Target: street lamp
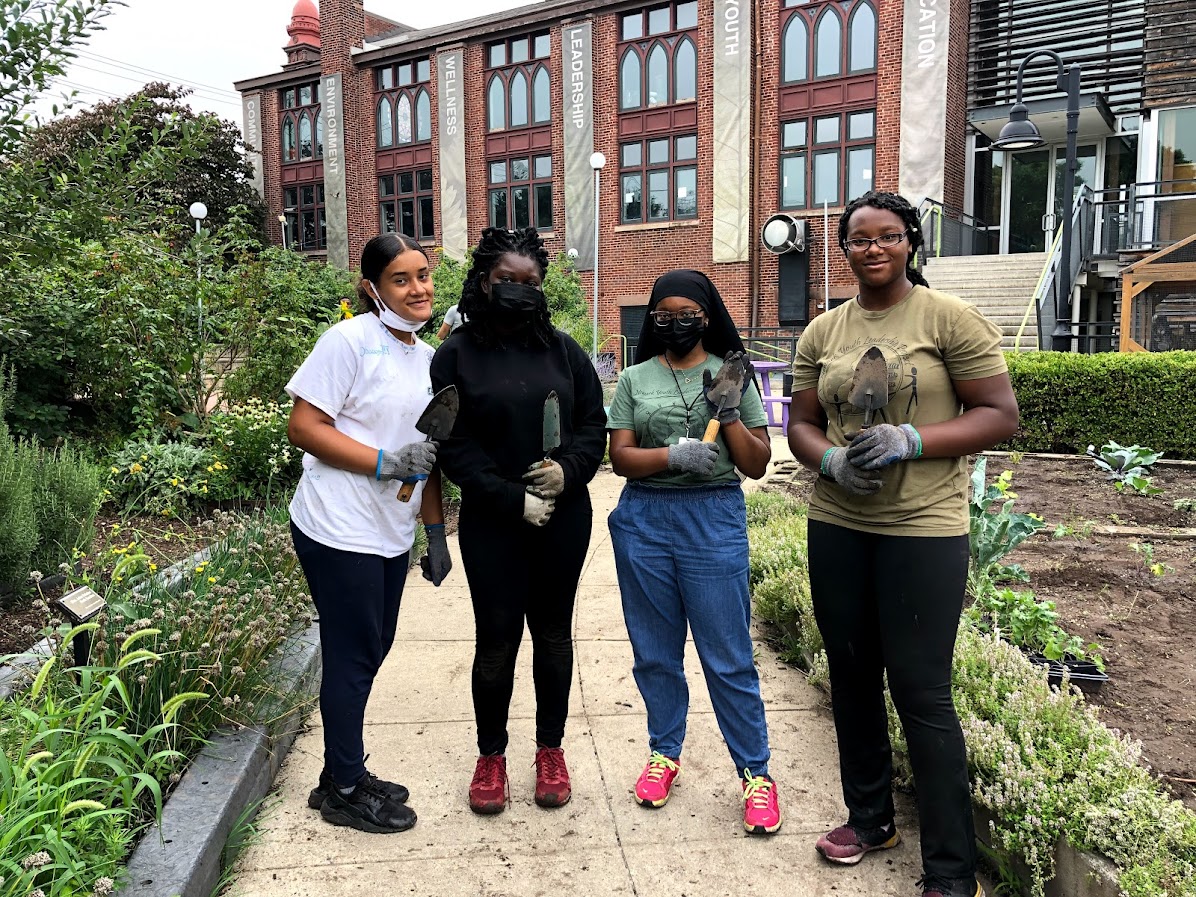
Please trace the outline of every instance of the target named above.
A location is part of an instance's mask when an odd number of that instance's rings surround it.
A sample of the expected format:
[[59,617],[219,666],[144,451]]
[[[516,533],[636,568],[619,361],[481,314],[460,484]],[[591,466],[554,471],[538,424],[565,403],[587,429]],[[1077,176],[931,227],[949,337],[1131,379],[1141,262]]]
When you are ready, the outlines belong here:
[[[202,262],[198,245],[197,248],[197,293],[199,338],[202,345],[203,339],[203,319],[202,282]],[[195,230],[198,238],[201,231],[201,224],[206,218],[209,212],[204,202],[196,201],[189,206],[189,213],[195,221]]]
[[593,364],[598,364],[599,257],[600,207],[600,172],[606,162],[606,157],[600,152],[594,152],[590,157],[589,161],[594,173],[594,250],[593,273]]
[[1057,69],[1057,90],[1066,91],[1067,99],[1066,122],[1066,162],[1064,195],[1068,197],[1063,213],[1063,228],[1061,238],[1060,278],[1063,288],[1056,291],[1056,321],[1052,336],[1052,349],[1056,351],[1070,351],[1072,338],[1071,327],[1071,299],[1072,197],[1078,164],[1077,151],[1081,66],[1075,62],[1066,66],[1058,54],[1049,50],[1035,50],[1023,59],[1017,70],[1016,101],[1011,110],[1009,119],[992,145],[994,149],[1010,152],[1041,147],[1045,142],[1036,126],[1030,121],[1027,108],[1023,101],[1023,76],[1027,64],[1036,57],[1047,56],[1055,62]]
[[284,213],[280,213],[277,217],[277,221],[279,222],[282,239],[282,247],[284,251],[287,249],[286,216]]

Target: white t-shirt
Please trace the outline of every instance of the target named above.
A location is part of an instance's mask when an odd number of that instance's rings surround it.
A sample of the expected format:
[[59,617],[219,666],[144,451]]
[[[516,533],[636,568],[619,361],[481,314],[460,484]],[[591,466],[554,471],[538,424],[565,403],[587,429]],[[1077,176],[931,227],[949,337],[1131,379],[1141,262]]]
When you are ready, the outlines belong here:
[[[393,451],[406,444],[426,439],[415,427],[432,394],[429,368],[434,349],[417,338],[413,346],[404,345],[387,330],[374,314],[361,314],[332,326],[321,338],[285,388],[291,398],[302,398],[333,418],[335,429],[369,446]],[[389,557],[399,556],[412,547],[424,482],[420,480],[409,503],[397,501],[400,480],[376,481],[375,477],[330,466],[309,453],[303,457],[303,473],[290,506],[291,519],[300,530],[315,541],[334,548]]]
[[454,304],[446,311],[442,321],[450,326],[450,334],[460,327],[464,322],[464,317],[459,310],[458,305]]

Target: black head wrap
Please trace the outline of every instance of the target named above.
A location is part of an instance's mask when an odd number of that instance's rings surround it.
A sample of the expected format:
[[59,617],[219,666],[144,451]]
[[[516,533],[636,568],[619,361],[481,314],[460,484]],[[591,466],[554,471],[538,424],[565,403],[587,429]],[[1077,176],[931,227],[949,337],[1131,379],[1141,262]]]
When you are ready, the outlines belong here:
[[746,351],[731,317],[717,289],[705,274],[692,270],[675,270],[659,276],[654,284],[642,327],[635,359],[636,363],[644,362],[664,353],[665,346],[655,333],[651,313],[664,298],[683,297],[695,302],[706,312],[707,322],[702,338],[702,345],[709,354],[722,358],[732,351]]

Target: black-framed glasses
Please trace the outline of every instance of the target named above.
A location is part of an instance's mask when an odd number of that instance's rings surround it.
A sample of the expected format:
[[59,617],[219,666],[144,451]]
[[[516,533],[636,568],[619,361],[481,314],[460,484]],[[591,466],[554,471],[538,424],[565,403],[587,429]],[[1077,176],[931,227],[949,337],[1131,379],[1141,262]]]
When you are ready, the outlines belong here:
[[891,248],[897,245],[907,238],[909,233],[907,229],[901,232],[884,234],[874,239],[856,238],[845,240],[842,245],[847,250],[854,253],[862,253],[867,251],[871,245],[875,244],[882,248]]
[[649,316],[655,324],[662,326],[666,326],[675,321],[679,322],[683,325],[687,325],[695,323],[702,318],[703,312],[699,310],[683,310],[678,312],[658,311],[651,312]]

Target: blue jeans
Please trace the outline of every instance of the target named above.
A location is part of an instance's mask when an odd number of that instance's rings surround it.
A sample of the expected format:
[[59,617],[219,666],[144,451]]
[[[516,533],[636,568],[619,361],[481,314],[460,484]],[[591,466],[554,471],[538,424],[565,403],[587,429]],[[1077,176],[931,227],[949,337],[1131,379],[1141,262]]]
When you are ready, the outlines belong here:
[[634,677],[646,706],[650,749],[677,760],[680,756],[685,734],[689,695],[682,662],[688,621],[713,704],[714,713],[738,774],[767,775],[770,756],[766,723],[750,632],[749,570],[745,504],[740,485],[671,489],[628,483],[609,518],[624,615],[634,655]]

